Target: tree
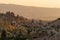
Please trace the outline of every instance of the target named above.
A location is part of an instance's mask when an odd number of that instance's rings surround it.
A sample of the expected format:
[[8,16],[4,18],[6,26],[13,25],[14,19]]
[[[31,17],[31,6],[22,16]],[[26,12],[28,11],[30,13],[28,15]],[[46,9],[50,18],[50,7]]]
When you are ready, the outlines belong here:
[[7,11],[6,14],[8,17],[10,15],[10,11]]
[[23,36],[22,37],[22,33],[20,29],[20,34],[15,37],[15,40],[26,40],[28,38]]
[[6,35],[6,31],[4,30],[2,30],[1,39],[2,40],[6,40],[7,39]]
[[11,16],[14,17],[15,16],[14,13],[15,12],[11,12]]

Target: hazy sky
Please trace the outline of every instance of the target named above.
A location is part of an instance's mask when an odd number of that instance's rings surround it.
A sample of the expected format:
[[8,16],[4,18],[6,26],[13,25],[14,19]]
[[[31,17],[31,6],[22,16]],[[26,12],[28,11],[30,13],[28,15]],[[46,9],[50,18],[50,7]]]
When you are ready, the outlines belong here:
[[60,0],[0,0],[0,3],[13,4],[23,5],[28,6],[32,6],[45,7],[59,7],[60,9]]

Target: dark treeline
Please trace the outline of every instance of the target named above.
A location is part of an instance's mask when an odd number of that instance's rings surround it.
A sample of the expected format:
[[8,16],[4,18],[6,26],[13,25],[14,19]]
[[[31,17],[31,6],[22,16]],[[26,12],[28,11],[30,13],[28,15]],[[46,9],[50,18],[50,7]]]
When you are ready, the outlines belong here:
[[[48,22],[48,21],[42,21],[42,20],[27,19],[27,18],[25,18],[23,16],[15,15],[14,12],[10,12],[10,11],[7,12],[6,13],[0,13],[0,40],[60,40],[60,39],[58,39],[60,36],[57,38],[57,35],[60,35],[58,34],[60,32],[60,18],[57,19],[53,21]],[[56,37],[57,39],[55,39]],[[54,39],[53,39],[54,38]]]

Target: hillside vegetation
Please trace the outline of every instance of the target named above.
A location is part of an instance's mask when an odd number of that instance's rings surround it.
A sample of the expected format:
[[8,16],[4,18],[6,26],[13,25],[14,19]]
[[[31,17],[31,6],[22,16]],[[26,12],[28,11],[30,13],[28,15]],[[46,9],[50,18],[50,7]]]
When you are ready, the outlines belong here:
[[0,13],[0,40],[60,40],[60,33],[59,35],[60,31],[60,18],[57,19],[53,21],[47,22],[49,21],[36,20],[32,19],[28,19],[22,16],[16,15],[15,16],[14,12],[11,12],[9,11],[5,13]]

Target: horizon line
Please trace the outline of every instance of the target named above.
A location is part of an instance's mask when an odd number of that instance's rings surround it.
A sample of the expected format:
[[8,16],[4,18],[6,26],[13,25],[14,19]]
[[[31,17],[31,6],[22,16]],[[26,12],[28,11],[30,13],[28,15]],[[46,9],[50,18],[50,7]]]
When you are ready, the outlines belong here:
[[18,4],[6,3],[0,3],[0,4],[5,5],[12,5],[21,6],[19,5],[24,6],[32,7],[36,7],[40,8],[38,7],[45,8],[60,8],[60,7],[45,7],[41,6],[43,7],[39,6],[33,6],[29,5],[31,6],[25,5]]

